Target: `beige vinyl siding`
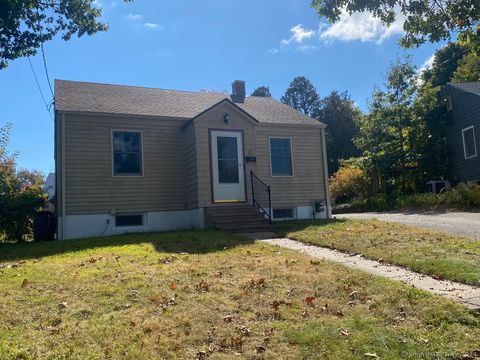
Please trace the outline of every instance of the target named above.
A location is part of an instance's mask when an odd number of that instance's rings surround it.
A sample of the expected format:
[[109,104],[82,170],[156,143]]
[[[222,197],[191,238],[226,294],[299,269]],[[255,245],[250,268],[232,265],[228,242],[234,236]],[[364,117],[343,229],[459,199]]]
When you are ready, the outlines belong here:
[[197,158],[196,160],[197,153],[196,149],[195,128],[192,122],[183,129],[184,134],[185,156],[185,167],[186,195],[187,207],[190,209],[198,207],[197,174]]
[[[197,170],[199,207],[205,207],[212,206],[209,129],[236,130],[242,130],[244,137],[245,156],[255,156],[257,160],[256,164],[245,163],[247,202],[251,202],[251,188],[250,171],[252,170],[263,180],[272,187],[272,207],[285,207],[311,204],[313,200],[325,200],[323,152],[320,126],[287,125],[275,124],[257,124],[229,104],[223,104],[195,120],[195,128],[197,147]],[[293,167],[294,173],[292,177],[272,177],[270,170],[270,156],[269,137],[287,137],[291,139]],[[223,117],[227,112],[231,116],[228,124],[224,124]]]
[[[272,207],[276,208],[303,205],[310,205],[313,200],[325,200],[324,169],[322,152],[321,127],[290,126],[272,125],[262,125],[256,127],[256,146],[258,154],[257,159],[257,175],[271,186],[272,196]],[[293,170],[293,176],[279,177],[275,176],[271,176],[271,170],[269,141],[270,137],[291,138],[291,147]]]
[[58,113],[55,113],[55,146],[54,150],[55,156],[55,167],[56,197],[55,210],[58,216],[62,216],[62,185],[61,181],[62,167],[62,141],[61,143],[62,135],[62,125],[61,120],[62,116]]
[[[198,203],[200,207],[205,207],[212,206],[212,198],[210,157],[211,153],[210,148],[209,129],[216,129],[237,131],[239,130],[243,132],[244,151],[244,156],[255,155],[255,124],[250,120],[239,110],[230,104],[223,103],[196,119],[194,123],[197,148],[197,168],[198,190]],[[245,163],[245,171],[246,199],[250,202],[251,196],[250,181],[249,174],[251,169],[255,170],[255,166]],[[230,117],[228,124],[224,124],[224,115],[229,113]]]
[[[78,214],[119,213],[172,210],[181,210],[186,208],[185,165],[185,134],[180,130],[185,121],[137,117],[122,117],[67,114],[65,127],[66,147],[66,215]],[[142,152],[143,164],[143,176],[119,177],[112,176],[112,130],[141,131],[143,136]]]

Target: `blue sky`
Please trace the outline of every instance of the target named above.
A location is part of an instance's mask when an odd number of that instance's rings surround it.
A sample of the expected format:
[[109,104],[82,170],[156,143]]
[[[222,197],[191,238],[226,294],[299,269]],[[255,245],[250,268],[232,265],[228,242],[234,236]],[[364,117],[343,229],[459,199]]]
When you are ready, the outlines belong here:
[[[44,45],[51,78],[123,84],[187,90],[213,89],[230,91],[230,83],[236,79],[246,80],[248,94],[257,86],[266,85],[270,87],[273,97],[279,99],[293,78],[301,74],[311,80],[322,97],[334,90],[348,91],[359,106],[364,110],[375,83],[380,85],[389,63],[399,56],[410,54],[417,66],[422,67],[440,45],[425,45],[417,49],[405,51],[398,46],[397,42],[401,32],[401,19],[387,30],[368,14],[359,14],[352,17],[342,16],[341,22],[331,26],[318,17],[307,1],[289,0],[191,0],[179,1],[137,0],[128,4],[118,0],[96,0],[97,5],[103,9],[104,20],[110,24],[110,31],[65,42],[58,38]],[[53,149],[53,122],[45,108],[27,59],[19,59],[9,63],[8,69],[0,70],[0,124],[13,123],[11,150],[19,150],[18,166],[49,172],[54,170]],[[31,59],[47,102],[52,99],[47,83],[40,55]]]

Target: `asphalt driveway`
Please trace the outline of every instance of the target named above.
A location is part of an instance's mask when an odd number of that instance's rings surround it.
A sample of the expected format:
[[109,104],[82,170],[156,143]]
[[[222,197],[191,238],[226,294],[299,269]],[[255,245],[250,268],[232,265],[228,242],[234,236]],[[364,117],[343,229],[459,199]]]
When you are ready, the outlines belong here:
[[437,212],[433,211],[423,212],[410,212],[382,212],[360,213],[342,214],[334,215],[335,218],[368,219],[376,219],[380,220],[400,223],[414,226],[430,228],[441,231],[444,231],[456,235],[466,236],[480,239],[480,213],[462,212]]

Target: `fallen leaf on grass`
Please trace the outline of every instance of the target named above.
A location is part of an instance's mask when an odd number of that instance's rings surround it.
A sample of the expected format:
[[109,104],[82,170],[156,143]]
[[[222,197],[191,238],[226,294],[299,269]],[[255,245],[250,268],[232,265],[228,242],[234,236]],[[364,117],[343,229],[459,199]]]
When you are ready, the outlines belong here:
[[178,258],[175,256],[168,256],[163,258],[162,258],[158,260],[158,263],[161,264],[169,264],[176,260]]
[[243,325],[239,328],[239,332],[243,335],[246,336],[250,336],[251,330],[247,327]]
[[195,289],[199,292],[208,292],[210,287],[210,285],[206,282],[203,280],[202,280],[197,284],[195,285]]
[[255,279],[253,278],[251,279],[242,285],[243,290],[248,291],[250,291],[254,289],[261,289],[265,288],[266,283],[266,279],[265,278],[261,278]]
[[173,290],[175,290],[177,287],[176,283],[171,283],[170,285],[170,289]]
[[262,346],[259,346],[256,348],[256,352],[260,354],[260,353],[264,353],[266,350],[266,348],[265,347],[261,345]]
[[379,356],[375,353],[366,353],[363,355],[369,358],[375,359],[379,359]]
[[68,306],[67,302],[63,302],[59,304],[58,303],[58,307],[61,309],[63,309],[67,308],[67,304]]
[[341,328],[340,331],[341,335],[345,336],[346,337],[347,337],[351,334],[345,329]]
[[316,298],[312,296],[311,296],[304,298],[305,303],[310,306],[314,306],[314,301],[315,303]]
[[21,288],[25,288],[30,284],[28,280],[29,279],[24,279],[21,285]]

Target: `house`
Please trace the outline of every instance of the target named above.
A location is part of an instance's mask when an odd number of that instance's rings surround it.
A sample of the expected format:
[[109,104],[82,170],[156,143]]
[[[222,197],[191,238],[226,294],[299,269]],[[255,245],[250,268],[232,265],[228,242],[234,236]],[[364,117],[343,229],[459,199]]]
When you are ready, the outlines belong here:
[[55,177],[55,173],[49,173],[45,181],[45,190],[47,194],[49,199],[52,199],[54,196],[56,191],[55,190],[55,182],[56,184]]
[[478,139],[480,139],[480,82],[471,82],[467,83],[449,83],[445,86],[444,93],[446,100],[447,110],[449,114],[446,139],[447,143],[449,173],[452,183],[473,182],[480,181],[480,158],[478,155]]
[[326,218],[330,216],[330,209],[325,142],[325,125],[269,97],[246,97],[245,81],[235,81],[232,86],[232,95],[213,93],[180,91],[95,83],[55,80],[55,149],[58,228],[58,239],[64,239],[108,235],[129,232],[203,228],[209,226],[238,231],[262,231],[269,228],[270,220],[290,218]]

